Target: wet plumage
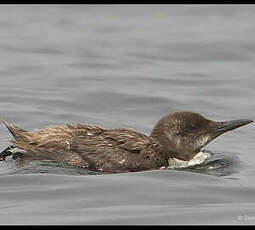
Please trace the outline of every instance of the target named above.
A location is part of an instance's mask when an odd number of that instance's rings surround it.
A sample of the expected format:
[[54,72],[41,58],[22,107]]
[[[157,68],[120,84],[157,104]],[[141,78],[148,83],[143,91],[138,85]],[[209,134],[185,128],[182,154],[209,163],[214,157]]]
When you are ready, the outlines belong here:
[[147,136],[132,129],[119,128],[115,129],[106,129],[101,127],[81,124],[69,125],[58,125],[30,132],[4,122],[5,125],[12,134],[15,139],[11,141],[12,146],[4,150],[0,155],[4,161],[6,155],[16,155],[19,154],[17,158],[29,161],[34,160],[52,160],[63,161],[69,164],[80,167],[85,167],[91,170],[112,173],[138,171],[154,169],[158,169],[161,167],[168,167],[168,158],[175,158],[183,160],[190,160],[197,154],[202,147],[218,136],[225,132],[239,127],[252,122],[252,120],[236,120],[229,123],[223,122],[215,122],[207,119],[196,113],[188,112],[176,112],[161,118],[152,131],[151,135]]
[[[52,126],[45,129],[29,132],[12,125],[5,123],[8,128],[15,138],[15,140],[12,140],[13,145],[21,149],[25,150],[24,156],[30,158],[30,160],[40,160],[44,159],[53,160],[64,161],[72,165],[80,167],[85,167],[92,170],[107,172],[120,172],[137,171],[138,167],[141,170],[156,169],[163,165],[167,165],[167,160],[159,150],[159,143],[149,137],[130,129],[104,129],[100,127],[80,124],[74,125]],[[136,161],[132,160],[136,157]]]

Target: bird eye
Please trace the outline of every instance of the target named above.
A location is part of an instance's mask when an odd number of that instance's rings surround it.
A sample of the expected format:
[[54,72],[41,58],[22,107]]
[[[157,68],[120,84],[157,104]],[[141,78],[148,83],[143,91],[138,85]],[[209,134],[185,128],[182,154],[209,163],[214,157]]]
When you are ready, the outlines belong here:
[[179,132],[175,134],[179,135],[184,135],[188,134],[192,131],[197,129],[197,127],[196,126],[191,124],[187,124],[187,125],[182,128],[182,129],[178,131]]
[[186,126],[185,126],[183,130],[184,132],[188,131],[186,132],[196,130],[196,126],[195,126],[191,124],[190,124]]

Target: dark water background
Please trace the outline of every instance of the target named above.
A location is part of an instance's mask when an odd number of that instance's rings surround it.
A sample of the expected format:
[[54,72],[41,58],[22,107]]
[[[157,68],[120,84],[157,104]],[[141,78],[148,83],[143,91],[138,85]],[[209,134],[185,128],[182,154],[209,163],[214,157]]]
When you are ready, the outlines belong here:
[[[149,134],[156,121],[168,112],[187,110],[198,112],[210,119],[225,120],[246,118],[255,119],[254,109],[255,105],[255,6],[251,5],[158,5],[123,6],[117,5],[33,5],[0,5],[0,118],[29,130],[46,127],[53,124],[76,123],[85,123],[109,127],[127,127]],[[56,162],[34,162],[22,168],[17,167],[13,160],[0,163],[0,224],[255,224],[255,165],[254,125],[250,124],[220,137],[206,146],[206,150],[211,153],[211,157],[203,164],[180,170],[164,170],[108,175],[91,175],[88,171],[65,166]],[[3,125],[0,129],[0,148],[7,147],[11,136]]]

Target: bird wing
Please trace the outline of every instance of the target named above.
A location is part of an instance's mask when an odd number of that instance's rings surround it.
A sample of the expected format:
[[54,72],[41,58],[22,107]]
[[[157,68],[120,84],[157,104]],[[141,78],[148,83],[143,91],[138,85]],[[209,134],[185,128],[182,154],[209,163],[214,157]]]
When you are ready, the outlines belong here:
[[85,166],[92,170],[107,172],[123,172],[143,170],[161,167],[164,160],[159,150],[159,144],[153,139],[145,135],[130,129],[106,129],[96,126],[85,125],[77,124],[73,125],[51,126],[45,129],[37,130],[30,132],[8,124],[4,123],[16,139],[11,141],[15,146],[26,151],[25,155],[35,159],[43,159],[64,161],[75,166]]
[[90,138],[74,139],[71,145],[71,149],[75,152],[79,152],[81,157],[87,161],[90,167],[94,168],[100,171],[111,172],[125,172],[143,170],[158,168],[162,165],[162,161],[165,161],[162,156],[157,142],[145,135],[130,129],[109,129],[104,131],[101,135],[91,135]]

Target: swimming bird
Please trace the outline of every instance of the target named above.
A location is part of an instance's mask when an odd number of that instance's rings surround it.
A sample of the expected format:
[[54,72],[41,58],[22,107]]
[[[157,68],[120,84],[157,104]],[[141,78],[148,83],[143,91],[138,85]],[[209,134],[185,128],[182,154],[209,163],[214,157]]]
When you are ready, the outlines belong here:
[[139,171],[157,169],[169,166],[169,160],[174,158],[185,161],[189,161],[207,144],[220,135],[229,131],[253,122],[253,120],[248,119],[244,119],[225,121],[215,121],[208,119],[197,113],[187,111],[170,113],[163,117],[157,122],[149,136],[127,128],[112,128],[108,129],[97,126],[78,124],[55,125],[44,129],[35,130],[30,132],[2,121],[14,137],[11,141],[12,145],[7,148],[0,153],[1,160],[5,160],[6,157],[12,155],[14,159],[24,160],[29,162],[33,160],[53,160],[62,161],[74,166],[87,168],[91,170],[106,173],[115,173]]

